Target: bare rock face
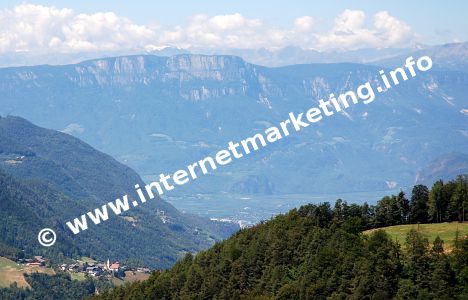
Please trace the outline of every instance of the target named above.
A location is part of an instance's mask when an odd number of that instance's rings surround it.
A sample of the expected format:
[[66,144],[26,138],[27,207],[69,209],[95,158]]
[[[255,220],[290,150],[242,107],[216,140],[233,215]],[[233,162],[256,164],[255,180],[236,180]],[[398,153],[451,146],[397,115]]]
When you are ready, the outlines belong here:
[[[73,73],[68,74],[68,79],[82,87],[87,87],[95,85],[100,87],[119,86],[133,87],[141,85],[165,89],[164,85],[170,84],[171,92],[176,90],[181,97],[187,100],[197,101],[229,95],[246,95],[249,89],[249,84],[255,83],[255,67],[245,62],[240,58],[232,56],[179,55],[170,57],[142,56],[121,57],[108,59],[102,59],[90,61],[76,65]],[[27,80],[33,78],[34,74],[21,74],[21,78]]]

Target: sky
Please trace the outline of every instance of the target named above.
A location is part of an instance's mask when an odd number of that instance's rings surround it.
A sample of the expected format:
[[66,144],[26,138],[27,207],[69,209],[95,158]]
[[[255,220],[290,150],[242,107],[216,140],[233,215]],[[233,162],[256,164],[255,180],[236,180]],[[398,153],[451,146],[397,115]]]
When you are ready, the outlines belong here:
[[344,0],[324,1],[230,0],[166,1],[144,0],[122,1],[94,0],[66,1],[46,0],[29,2],[9,0],[3,0],[0,4],[0,53],[31,52],[66,53],[94,51],[116,51],[120,49],[132,49],[149,51],[167,46],[191,49],[219,49],[242,48],[253,49],[262,48],[273,49],[291,46],[324,51],[331,49],[352,50],[362,48],[409,47],[419,44],[437,44],[468,41],[468,20],[466,16],[468,1],[451,1],[449,5],[439,1],[384,1],[374,0],[348,1]]

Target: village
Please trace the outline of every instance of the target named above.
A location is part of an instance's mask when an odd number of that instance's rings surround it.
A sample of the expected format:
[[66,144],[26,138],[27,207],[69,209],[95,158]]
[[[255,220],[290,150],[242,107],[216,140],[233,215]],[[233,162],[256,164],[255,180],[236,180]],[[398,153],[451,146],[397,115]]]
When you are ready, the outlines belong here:
[[108,258],[107,262],[99,262],[91,259],[81,260],[75,260],[70,263],[64,263],[57,266],[51,265],[49,260],[41,256],[34,256],[34,258],[17,259],[18,264],[27,266],[44,268],[49,267],[57,271],[67,272],[73,275],[80,275],[83,277],[102,277],[111,275],[112,277],[121,278],[125,278],[129,273],[150,274],[151,270],[148,268],[139,267],[131,268],[122,264],[118,261],[112,262]]

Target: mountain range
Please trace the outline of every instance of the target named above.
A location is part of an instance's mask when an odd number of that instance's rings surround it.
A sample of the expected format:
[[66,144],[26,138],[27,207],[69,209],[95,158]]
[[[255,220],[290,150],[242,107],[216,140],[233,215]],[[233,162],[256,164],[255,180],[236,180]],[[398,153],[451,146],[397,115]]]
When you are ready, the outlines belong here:
[[[455,62],[462,56],[466,56],[467,53],[468,43],[454,43],[439,45],[433,45],[415,44],[410,47],[402,48],[363,48],[354,50],[332,49],[324,51],[320,51],[313,49],[306,49],[295,46],[287,46],[282,48],[268,49],[264,48],[252,49],[239,48],[223,49],[211,49],[197,48],[185,49],[167,46],[143,52],[134,50],[107,51],[101,50],[92,52],[66,53],[55,53],[52,55],[46,53],[26,52],[3,53],[0,59],[0,67],[22,66],[42,64],[61,65],[78,63],[82,61],[98,58],[134,55],[142,54],[160,56],[171,56],[183,54],[206,55],[221,55],[238,56],[250,63],[271,67],[277,67],[298,64],[323,63],[343,63],[347,62],[369,64],[374,64],[382,61],[391,60],[397,57],[406,55],[421,51],[425,53],[433,53],[437,54],[440,50],[447,58],[448,63],[453,57]],[[400,65],[400,60],[396,62]]]
[[[380,68],[404,63],[404,57],[399,52],[393,60],[386,59],[374,65],[350,63],[309,64],[270,68],[249,63],[236,56],[182,54],[169,57],[142,55],[97,59],[71,65],[0,68],[1,114],[22,116],[41,126],[58,130],[75,136],[133,168],[148,182],[158,177],[160,173],[170,173],[221,149],[230,141],[239,141],[287,118],[289,112],[302,112],[317,104],[318,99],[353,89],[364,82],[377,80]],[[468,145],[467,113],[468,74],[466,68],[465,44],[440,46],[434,56],[434,69],[379,95],[372,104],[352,106],[340,115],[334,116],[257,152],[175,191],[179,195],[198,193],[229,194],[320,194],[381,190],[408,186],[418,181],[418,173],[429,168],[432,162],[452,153],[465,153]],[[443,179],[459,173],[459,169],[444,169],[437,174]],[[452,63],[446,66],[448,58]]]

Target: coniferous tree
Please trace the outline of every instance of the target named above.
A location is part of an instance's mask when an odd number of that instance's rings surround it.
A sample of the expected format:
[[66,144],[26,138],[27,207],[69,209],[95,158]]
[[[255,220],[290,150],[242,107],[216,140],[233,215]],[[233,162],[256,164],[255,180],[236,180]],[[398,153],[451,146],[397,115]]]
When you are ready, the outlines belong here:
[[406,224],[408,221],[410,210],[409,202],[404,192],[400,191],[396,199],[399,213],[400,221],[399,219],[399,224]]
[[390,226],[394,225],[399,224],[400,218],[398,206],[396,197],[392,195],[393,196],[385,196],[377,203],[376,208],[375,216],[377,225],[379,227],[386,226]]
[[[339,202],[333,210],[329,204],[310,204],[248,229],[241,230],[232,237],[195,256],[188,255],[169,270],[154,274],[146,281],[104,293],[100,299],[297,299],[466,299],[468,292],[468,239],[460,236],[453,252],[445,253],[443,241],[438,237],[430,248],[427,238],[413,229],[407,236],[406,245],[402,247],[383,231],[377,230],[368,235],[350,230],[357,219],[364,223],[363,211],[372,211],[372,207],[360,208]],[[399,211],[398,196],[384,198],[376,208],[381,218],[395,222],[394,213]],[[388,207],[389,213],[384,213]]]
[[447,210],[448,204],[447,198],[445,193],[444,184],[442,180],[437,180],[434,184],[429,194],[429,205],[428,212],[430,219],[434,222],[442,222],[445,218],[445,214]]
[[455,183],[454,181],[455,186],[451,195],[450,199],[449,208],[449,212],[451,216],[451,220],[456,220],[463,223],[466,219],[465,212],[466,207],[468,207],[468,180],[466,176],[461,176],[461,175],[457,177]]
[[453,269],[451,268],[449,259],[444,252],[444,243],[438,235],[433,243],[431,251],[431,256],[430,269],[426,271],[430,274],[430,283],[429,288],[431,297],[434,299],[453,299],[455,291],[454,291],[453,287],[455,284],[455,275]]
[[468,299],[468,239],[467,237],[460,239],[457,235],[455,247],[453,251],[453,268],[455,272],[457,281],[460,287],[460,294],[459,299]]
[[[406,238],[406,244],[405,251],[406,249],[405,266],[405,273],[406,281],[402,281],[403,286],[400,287],[401,291],[399,290],[400,298],[407,299],[414,299],[418,298],[423,299],[429,298],[429,291],[430,279],[428,274],[428,270],[430,265],[429,250],[429,244],[427,239],[420,233],[415,230],[410,230]],[[402,297],[403,294],[407,296]]]
[[410,204],[410,219],[409,217],[411,223],[424,223],[428,222],[428,211],[429,191],[427,187],[423,185],[415,185],[412,190],[412,194]]

